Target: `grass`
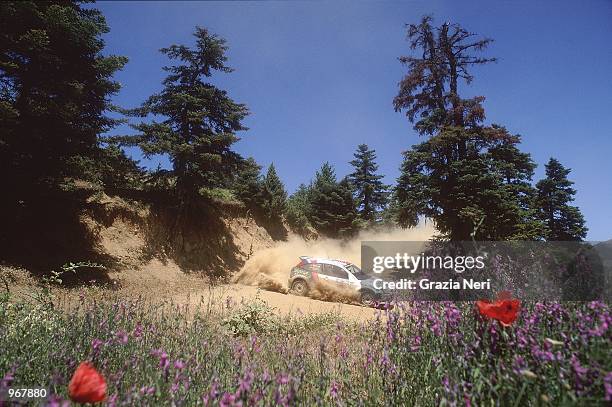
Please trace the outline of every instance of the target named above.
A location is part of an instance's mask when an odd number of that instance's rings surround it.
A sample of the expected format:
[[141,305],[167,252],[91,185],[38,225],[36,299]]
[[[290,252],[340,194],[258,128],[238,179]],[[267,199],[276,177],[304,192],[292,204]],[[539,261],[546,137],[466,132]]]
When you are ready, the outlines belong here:
[[84,289],[79,299],[64,307],[53,306],[51,301],[18,300],[5,294],[0,301],[0,373],[4,378],[0,386],[16,385],[45,386],[53,396],[48,402],[60,402],[67,399],[67,384],[76,366],[83,360],[91,360],[108,381],[108,405],[292,405],[296,404],[347,405],[604,405],[612,398],[612,363],[609,307],[601,303],[537,303],[525,305],[518,320],[511,327],[503,328],[494,321],[482,320],[469,303],[403,303],[374,320],[360,324],[346,322],[331,314],[278,316],[262,300],[213,308],[205,304],[195,307],[118,298],[92,299],[99,297]]

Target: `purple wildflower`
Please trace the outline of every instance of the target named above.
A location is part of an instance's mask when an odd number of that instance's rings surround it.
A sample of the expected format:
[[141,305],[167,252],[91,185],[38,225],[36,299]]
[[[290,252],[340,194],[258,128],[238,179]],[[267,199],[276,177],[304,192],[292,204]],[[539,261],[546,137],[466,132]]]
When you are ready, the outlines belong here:
[[255,375],[254,374],[251,370],[247,370],[239,381],[239,387],[237,393],[241,394],[243,393],[247,393],[250,391],[252,383],[253,383]]
[[236,402],[236,398],[235,395],[228,392],[225,392],[222,396],[219,405],[223,407],[237,406],[241,406],[241,402]]
[[123,331],[124,330],[120,330],[116,332],[116,337],[118,342],[122,344],[127,344],[128,340],[128,337],[127,332]]
[[133,336],[136,338],[141,338],[141,337],[143,333],[143,328],[141,324],[139,323],[137,323],[135,327],[133,332]]
[[276,379],[277,384],[282,385],[289,383],[289,376],[286,374],[282,373],[278,375]]
[[612,401],[612,372],[608,372],[604,379],[605,399],[605,401]]
[[101,340],[96,338],[92,340],[91,345],[95,354],[96,353],[100,350],[101,346],[105,343]]
[[54,394],[49,397],[47,401],[48,403],[47,405],[50,407],[69,407],[71,403],[67,400],[65,400],[58,395]]
[[332,380],[329,391],[331,398],[336,399],[338,395],[339,385],[335,380]]

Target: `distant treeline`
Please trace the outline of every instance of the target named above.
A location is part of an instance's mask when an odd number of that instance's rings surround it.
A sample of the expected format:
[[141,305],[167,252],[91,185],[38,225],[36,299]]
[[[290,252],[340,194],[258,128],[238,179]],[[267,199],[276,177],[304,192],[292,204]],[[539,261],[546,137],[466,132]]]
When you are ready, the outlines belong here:
[[[109,100],[121,90],[113,75],[129,61],[125,56],[104,56],[102,34],[110,31],[102,14],[97,9],[81,7],[80,2],[52,1],[48,2],[3,2],[0,6],[0,171],[2,186],[4,224],[16,229],[35,211],[46,210],[48,202],[85,199],[84,191],[146,191],[164,195],[187,216],[197,204],[236,204],[271,223],[288,224],[294,231],[334,237],[351,236],[361,229],[382,225],[414,226],[424,217],[434,221],[441,238],[491,240],[581,240],[587,235],[584,220],[578,208],[571,206],[575,193],[566,168],[553,158],[546,164],[546,177],[533,185],[534,164],[529,154],[519,150],[521,136],[511,134],[502,126],[485,124],[484,97],[463,98],[459,92],[460,84],[472,82],[471,67],[495,60],[477,55],[493,40],[479,38],[456,24],[433,25],[431,16],[407,26],[410,55],[398,58],[407,70],[393,101],[396,112],[404,112],[424,141],[405,150],[400,176],[394,185],[385,185],[378,170],[375,151],[364,144],[357,146],[350,175],[338,178],[331,164],[324,162],[309,184],[303,184],[289,197],[273,164],[264,172],[253,158],[244,158],[232,149],[240,133],[248,131],[243,124],[249,110],[209,81],[214,74],[229,73],[225,40],[200,27],[195,28],[193,45],[171,45],[161,50],[169,59],[161,91],[152,95],[138,107],[115,107]],[[145,170],[123,152],[126,146],[138,146],[145,157],[160,153],[170,158],[172,169]],[[135,129],[135,134],[114,134],[112,129],[125,120]]]

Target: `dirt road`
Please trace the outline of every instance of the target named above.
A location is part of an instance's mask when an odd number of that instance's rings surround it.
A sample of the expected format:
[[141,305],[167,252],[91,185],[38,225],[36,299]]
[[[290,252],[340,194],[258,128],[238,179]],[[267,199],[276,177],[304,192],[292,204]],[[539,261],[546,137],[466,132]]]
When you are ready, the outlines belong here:
[[194,305],[200,302],[206,303],[210,300],[213,306],[223,305],[229,301],[234,304],[258,298],[273,308],[275,312],[286,315],[291,314],[296,315],[311,314],[332,313],[353,320],[357,322],[374,318],[376,314],[376,309],[357,305],[317,300],[310,298],[270,291],[251,286],[239,284],[227,284],[201,290],[195,290],[186,295],[173,296],[173,300],[179,303],[189,303]]
[[359,305],[319,300],[264,289],[256,286],[239,283],[235,283],[210,286],[201,278],[185,274],[176,267],[166,264],[159,264],[149,263],[145,269],[110,273],[110,277],[119,281],[121,286],[119,292],[128,296],[155,293],[155,297],[169,299],[178,304],[185,304],[196,305],[200,303],[212,306],[224,306],[228,301],[235,304],[257,298],[263,301],[280,314],[302,314],[335,313],[344,317],[357,321],[369,319],[375,317],[377,310]]

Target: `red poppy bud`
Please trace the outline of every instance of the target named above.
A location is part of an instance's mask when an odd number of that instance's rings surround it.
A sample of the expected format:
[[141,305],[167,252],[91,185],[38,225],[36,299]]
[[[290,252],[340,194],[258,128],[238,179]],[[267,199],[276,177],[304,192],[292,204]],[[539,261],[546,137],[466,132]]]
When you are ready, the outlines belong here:
[[481,300],[476,303],[479,310],[480,314],[486,317],[494,319],[498,321],[504,326],[509,326],[516,320],[520,307],[520,301],[517,299],[511,299],[500,299],[494,302],[490,302],[489,300]]
[[69,395],[72,401],[79,403],[94,403],[103,401],[106,397],[107,386],[104,378],[93,366],[90,362],[82,362],[76,370],[69,384],[68,389]]

